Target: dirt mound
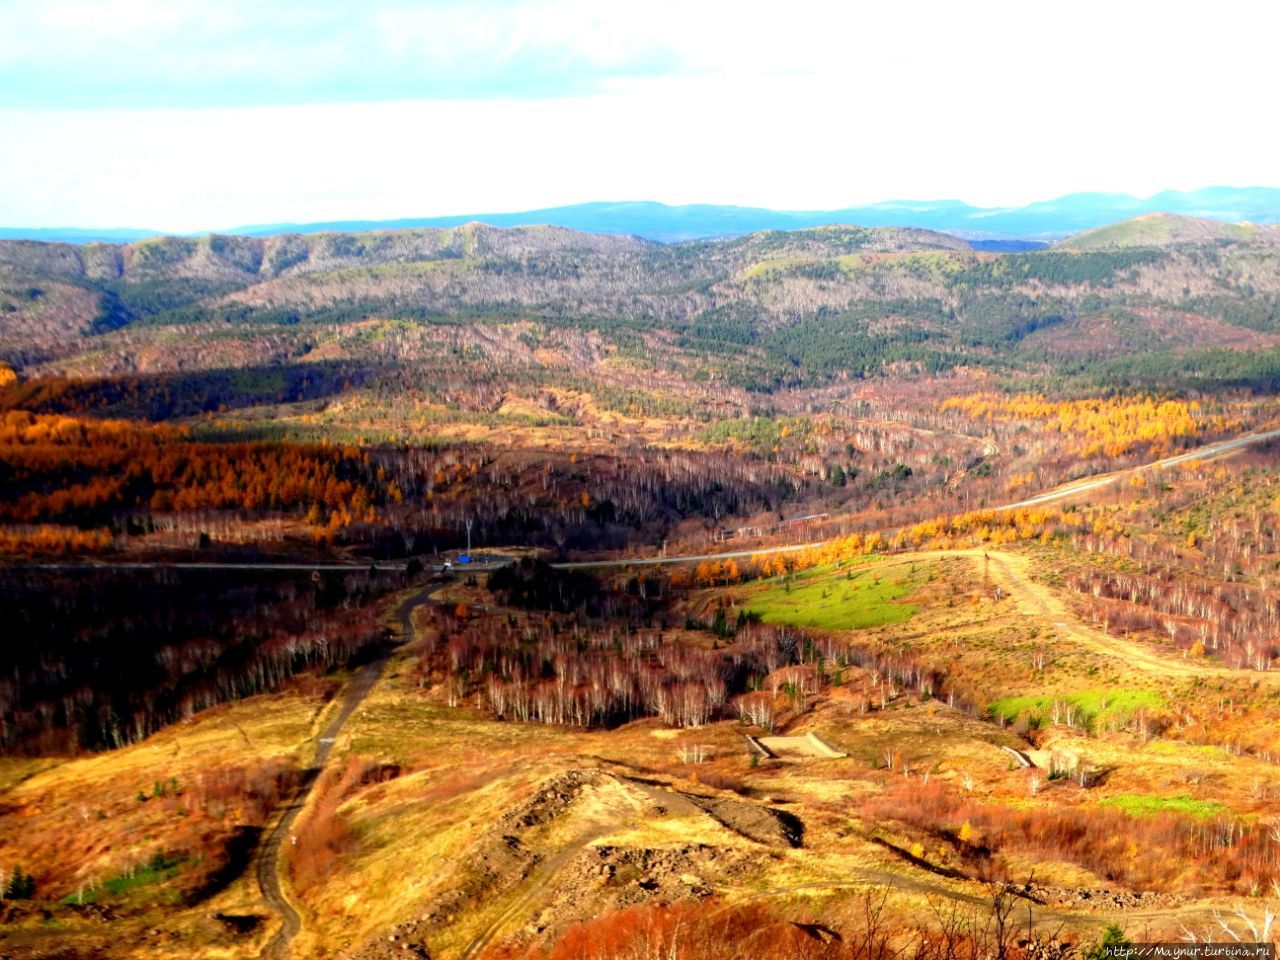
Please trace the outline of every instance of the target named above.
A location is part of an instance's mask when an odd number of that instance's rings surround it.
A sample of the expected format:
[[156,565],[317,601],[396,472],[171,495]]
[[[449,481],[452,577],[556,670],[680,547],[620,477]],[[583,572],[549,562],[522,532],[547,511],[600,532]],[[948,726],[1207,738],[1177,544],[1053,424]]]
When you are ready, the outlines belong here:
[[1179,894],[1152,892],[1139,892],[1098,888],[1069,888],[1034,885],[1026,885],[1016,889],[1018,894],[1046,905],[1112,913],[1140,909],[1155,909],[1175,907],[1191,901],[1189,897]]
[[[690,814],[700,811],[736,834],[773,849],[800,847],[805,829],[799,819],[786,812],[732,797],[709,797],[675,791],[594,770],[570,770],[541,783],[531,795],[496,819],[453,870],[449,890],[427,903],[418,917],[396,925],[348,955],[348,960],[385,960],[429,956],[423,940],[496,894],[531,884],[538,899],[520,907],[525,916],[514,924],[514,938],[527,942],[608,911],[647,902],[669,902],[706,897],[727,879],[759,865],[760,851],[753,855],[736,845],[722,846],[693,843],[671,846],[590,845],[593,838],[607,832],[609,820],[592,821],[594,801],[607,796],[634,815],[633,801],[644,798],[651,814],[673,809]],[[588,819],[575,840],[549,849],[545,827],[578,811]],[[502,919],[476,940],[481,946],[508,924]]]
[[603,782],[603,775],[595,771],[571,770],[546,781],[527,799],[505,812],[477,841],[464,862],[455,871],[455,880],[448,892],[427,903],[420,917],[397,924],[386,934],[372,939],[347,955],[347,960],[385,960],[389,958],[424,958],[430,955],[421,940],[432,930],[451,923],[471,906],[484,900],[492,891],[509,889],[525,881],[544,859],[544,855],[526,844],[525,835],[569,812],[585,790]]
[[665,900],[708,895],[712,887],[704,881],[704,874],[711,872],[719,874],[732,856],[724,849],[698,844],[692,844],[675,848],[640,848],[602,845],[585,848],[565,870],[560,885],[570,890],[606,888],[617,892],[613,899],[620,905],[640,902],[656,898]]
[[557,776],[545,783],[528,799],[503,814],[476,844],[458,881],[450,892],[437,899],[422,919],[437,923],[446,923],[470,902],[477,902],[493,889],[508,889],[524,880],[544,858],[542,854],[527,847],[521,838],[525,833],[547,824],[568,812],[586,788],[601,783],[602,775],[593,771],[572,770]]
[[711,798],[689,795],[685,797],[713,818],[732,831],[767,846],[796,848],[803,844],[804,823],[791,813],[733,798]]
[[710,896],[717,886],[753,867],[753,858],[738,850],[701,844],[689,844],[668,848],[648,848],[601,845],[584,848],[565,868],[558,877],[554,895],[517,939],[526,940],[611,911],[643,903],[667,903]]
[[421,941],[430,929],[430,924],[422,919],[399,923],[393,926],[390,933],[371,940],[354,952],[346,955],[346,960],[430,960],[431,954]]
[[584,787],[599,785],[602,781],[602,774],[594,771],[572,770],[555,777],[541,786],[532,797],[505,813],[495,824],[498,831],[521,830],[544,824],[565,812],[578,798]]

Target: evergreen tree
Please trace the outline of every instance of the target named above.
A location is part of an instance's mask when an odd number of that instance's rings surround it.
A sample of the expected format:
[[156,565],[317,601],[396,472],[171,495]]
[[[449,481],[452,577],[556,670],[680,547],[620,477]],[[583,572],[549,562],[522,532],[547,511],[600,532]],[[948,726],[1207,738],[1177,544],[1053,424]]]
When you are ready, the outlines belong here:
[[1118,950],[1132,946],[1131,942],[1126,938],[1122,929],[1115,924],[1111,924],[1105,930],[1102,938],[1094,948],[1083,955],[1088,960],[1112,960],[1119,955]]
[[15,864],[3,889],[4,898],[12,900],[31,899],[35,892],[35,880],[31,874],[24,873],[20,867]]

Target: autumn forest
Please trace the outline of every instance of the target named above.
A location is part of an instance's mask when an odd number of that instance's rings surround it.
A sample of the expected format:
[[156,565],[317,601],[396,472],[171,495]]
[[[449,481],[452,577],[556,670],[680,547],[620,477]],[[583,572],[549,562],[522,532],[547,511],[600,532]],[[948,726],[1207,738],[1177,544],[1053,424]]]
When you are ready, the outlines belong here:
[[839,226],[670,243],[535,227],[158,238],[117,245],[0,240],[0,846],[0,953],[17,957],[249,957],[739,960],[738,943],[759,942],[758,957],[1064,960],[1130,941],[1274,937],[1280,874],[1280,233],[1154,214],[1033,249],[999,252],[930,230]]

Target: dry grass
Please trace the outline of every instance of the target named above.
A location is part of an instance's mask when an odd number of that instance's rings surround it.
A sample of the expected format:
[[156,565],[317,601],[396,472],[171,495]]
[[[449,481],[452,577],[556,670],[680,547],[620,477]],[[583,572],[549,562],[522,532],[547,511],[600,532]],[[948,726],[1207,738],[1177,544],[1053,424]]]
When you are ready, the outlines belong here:
[[[263,826],[269,820],[302,759],[327,703],[321,691],[297,686],[288,691],[215,708],[133,746],[109,753],[62,760],[5,761],[0,765],[11,785],[0,795],[0,863],[19,863],[36,876],[40,898],[68,898],[73,906],[53,907],[53,919],[44,924],[18,924],[0,937],[7,946],[40,941],[51,922],[70,943],[112,944],[113,957],[162,955],[166,945],[181,941],[190,956],[217,956],[246,942],[210,917],[215,913],[266,916],[250,876],[218,876],[226,861],[227,845],[237,833]],[[108,926],[86,922],[75,902],[99,902],[121,918]],[[158,854],[175,865],[159,872],[144,869]]]
[[[1038,732],[1035,745],[982,717],[984,703],[1014,694],[1098,688],[1123,677],[1170,699],[1220,695],[1177,678],[1126,675],[1123,658],[1075,644],[1061,627],[1031,618],[1013,599],[995,599],[974,558],[934,559],[936,574],[907,597],[921,609],[913,620],[855,632],[858,643],[943,667],[980,709],[967,711],[904,688],[881,706],[870,670],[845,666],[840,687],[830,687],[785,721],[785,734],[818,733],[849,757],[753,765],[736,721],[676,732],[649,718],[604,732],[496,721],[468,703],[450,709],[441,690],[422,686],[413,653],[396,658],[336,745],[332,773],[316,791],[298,829],[329,824],[311,839],[327,849],[322,869],[303,870],[293,894],[306,920],[295,956],[329,956],[358,944],[461,887],[471,891],[464,908],[434,924],[428,937],[433,956],[450,958],[491,928],[497,942],[549,906],[552,932],[561,903],[553,865],[585,843],[667,851],[700,844],[740,854],[749,866],[717,884],[727,901],[761,898],[789,911],[839,918],[868,885],[891,886],[900,917],[928,909],[929,898],[983,902],[982,870],[946,833],[965,810],[989,833],[1002,820],[1030,817],[1040,824],[1094,821],[1114,833],[1125,821],[1124,798],[1183,795],[1253,823],[1266,823],[1279,812],[1270,763],[1173,741],[1144,742],[1124,730],[1091,735],[1056,727]],[[76,835],[77,849],[57,847],[59,879],[48,873],[50,889],[71,892],[77,870],[102,869],[103,843],[141,857],[179,833],[169,800],[138,802],[137,791],[171,775],[184,784],[231,755],[239,762],[306,757],[318,723],[319,698],[294,692],[220,708],[125,751],[69,761],[9,761],[0,766],[3,782],[0,851],[34,859],[34,836]],[[490,889],[480,880],[479,847],[495,823],[546,780],[569,770],[599,770],[608,780],[582,794],[563,817],[524,831],[520,842],[545,865]],[[137,900],[138,914],[107,925],[125,957],[160,955],[143,932],[153,926],[188,940],[190,956],[213,957],[258,941],[264,932],[233,940],[208,918],[210,911],[261,913],[254,886],[244,878],[198,908],[173,910]],[[1007,873],[1065,887],[1114,884],[1080,846],[1035,847],[1006,838],[998,852]],[[729,829],[687,801],[690,795],[739,799],[788,811],[804,823],[801,848],[765,847]],[[1062,780],[1044,781],[1032,796],[1026,775],[1002,746],[1017,747],[1042,761],[1064,756],[1102,775],[1088,790]],[[1077,910],[1046,914],[1087,936],[1110,917]],[[1209,907],[1199,901],[1152,919],[1153,928],[1175,932],[1178,919]],[[925,791],[943,791],[947,804],[897,817]],[[109,819],[83,821],[84,797],[104,797]],[[480,605],[484,589],[461,587],[443,599]],[[1192,889],[1198,866],[1189,860],[1168,881]],[[1204,872],[1206,894],[1239,887],[1215,886],[1218,869]],[[104,936],[69,916],[78,936]],[[575,909],[590,909],[592,892],[581,890]],[[1134,865],[1119,880],[1146,877]],[[696,746],[707,762],[688,762]]]
[[[726,886],[727,896],[814,897],[831,906],[847,901],[859,881],[894,885],[904,912],[926,908],[928,897],[982,898],[986,891],[977,880],[947,879],[898,854],[919,844],[930,867],[972,871],[962,858],[914,826],[860,815],[884,799],[930,784],[994,810],[1024,811],[1031,802],[1026,774],[1001,746],[1034,750],[1013,732],[967,711],[903,691],[883,709],[863,712],[873,689],[865,671],[849,667],[839,688],[831,688],[790,724],[787,734],[816,731],[851,756],[844,759],[753,766],[741,740],[742,727],[727,721],[688,731],[668,731],[651,719],[603,733],[495,722],[470,707],[447,708],[440,694],[390,683],[379,690],[353,726],[349,749],[363,757],[406,764],[407,775],[354,797],[341,809],[362,844],[327,891],[317,892],[317,926],[335,947],[357,930],[371,933],[430,898],[435,871],[404,877],[404,861],[455,865],[466,862],[477,835],[538,778],[557,770],[594,766],[642,776],[689,793],[731,789],[752,802],[768,803],[797,814],[805,823],[806,846],[791,851],[762,850],[696,811],[670,809],[665,816],[619,815],[621,801],[601,802],[538,839],[548,856],[573,840],[584,823],[609,827],[596,841],[638,848],[700,843],[747,848],[757,867]],[[1027,618],[1022,603],[997,597],[973,556],[936,560],[938,575],[908,596],[922,610],[911,622],[858,631],[858,641],[944,664],[978,703],[1027,690],[1074,691],[1119,680],[1127,666],[1123,657],[1100,648],[1083,648],[1057,623]],[[1250,817],[1266,816],[1272,802],[1249,785],[1267,772],[1261,762],[1169,743],[1137,744],[1127,732],[1090,737],[1054,728],[1037,745],[1045,756],[1065,752],[1108,777],[1087,792],[1056,781],[1044,785],[1033,805],[1048,817],[1054,809],[1094,811],[1105,798],[1176,791],[1218,796],[1226,808]],[[1012,846],[1003,857],[1003,870],[1061,886],[1101,887],[1110,883],[1085,861],[1043,850],[1030,854]],[[522,887],[485,902],[430,941],[437,956],[453,956],[489,919],[517,906],[526,918],[536,911]],[[1148,677],[1135,682],[1171,696],[1184,689],[1179,678]],[[680,747],[701,743],[712,760],[700,765],[682,763]],[[1071,928],[1092,932],[1105,917],[1072,913]],[[468,590],[449,599],[479,603],[482,597]]]

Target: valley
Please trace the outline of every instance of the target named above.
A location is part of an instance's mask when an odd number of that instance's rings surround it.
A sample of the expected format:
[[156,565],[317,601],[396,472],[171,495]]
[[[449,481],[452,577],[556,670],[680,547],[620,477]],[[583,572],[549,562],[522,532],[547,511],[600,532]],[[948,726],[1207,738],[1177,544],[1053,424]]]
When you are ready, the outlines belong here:
[[1043,250],[996,253],[924,229],[829,227],[666,244],[535,226],[163,239],[78,246],[0,239],[0,614],[16,639],[0,652],[0,953],[17,958],[301,957],[556,960],[643,956],[779,958],[1079,957],[1116,924],[1134,941],[1246,933],[1275,913],[1280,879],[1280,692],[1273,669],[1280,646],[1280,236],[1272,229],[1154,214],[1071,237]]

